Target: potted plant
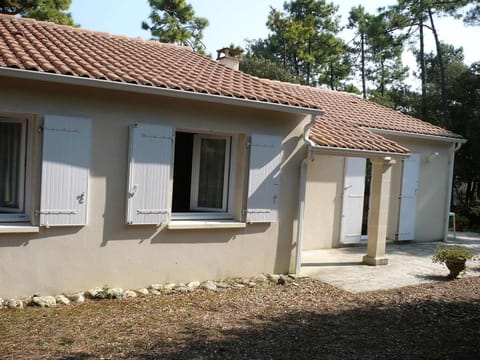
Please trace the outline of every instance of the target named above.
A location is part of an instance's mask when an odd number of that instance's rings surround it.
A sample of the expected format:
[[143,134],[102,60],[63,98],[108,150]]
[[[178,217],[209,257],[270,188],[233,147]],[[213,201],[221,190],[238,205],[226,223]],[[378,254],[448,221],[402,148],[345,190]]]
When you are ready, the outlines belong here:
[[461,232],[463,232],[464,231],[466,227],[468,227],[470,222],[468,217],[461,215],[457,215],[456,219],[456,223],[455,230]]
[[458,275],[466,270],[466,261],[472,259],[474,255],[471,251],[463,247],[455,245],[447,245],[445,246],[438,246],[432,258],[432,263],[444,263],[450,271],[449,277],[453,279],[458,277]]

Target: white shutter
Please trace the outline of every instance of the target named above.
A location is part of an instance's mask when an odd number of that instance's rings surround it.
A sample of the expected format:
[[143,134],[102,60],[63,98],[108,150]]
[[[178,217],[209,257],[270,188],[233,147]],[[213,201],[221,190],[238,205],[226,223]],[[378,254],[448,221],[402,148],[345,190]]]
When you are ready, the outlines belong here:
[[419,154],[414,153],[409,158],[404,160],[403,165],[402,186],[400,200],[399,223],[397,236],[397,240],[415,240],[416,210],[416,194],[418,189],[420,158]]
[[345,244],[359,243],[361,238],[364,198],[366,166],[366,159],[360,158],[347,157],[345,160],[344,187],[343,192],[343,199],[340,241]]
[[129,172],[127,195],[127,224],[150,224],[157,225],[168,222],[170,216],[170,204],[169,197],[170,179],[172,170],[173,154],[173,127],[167,126],[144,124],[137,124],[130,127]]
[[46,115],[44,120],[43,139],[41,193],[40,216],[40,226],[62,226],[85,225],[87,221],[88,185],[91,152],[91,120],[86,118]]
[[250,147],[250,165],[246,217],[246,221],[251,223],[256,222],[269,222],[278,221],[278,193],[281,158],[281,137],[268,135],[259,135],[255,134],[251,136]]

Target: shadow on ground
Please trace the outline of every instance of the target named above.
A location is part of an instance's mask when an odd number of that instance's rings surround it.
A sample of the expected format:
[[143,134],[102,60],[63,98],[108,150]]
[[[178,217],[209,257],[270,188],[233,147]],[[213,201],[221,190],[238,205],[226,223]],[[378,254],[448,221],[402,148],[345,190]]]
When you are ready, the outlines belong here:
[[[246,321],[233,330],[219,330],[201,327],[185,327],[182,335],[183,339],[182,343],[173,343],[167,339],[152,339],[148,347],[140,347],[127,354],[123,354],[125,358],[142,359],[308,359],[414,359],[422,358],[435,359],[480,359],[480,304],[457,302],[451,303],[429,301],[399,305],[391,304],[386,308],[376,305],[356,310],[349,310],[333,316],[316,312],[301,312],[289,313],[279,317],[267,318],[260,316]],[[78,354],[78,357],[68,356],[62,359],[89,359],[88,354]]]

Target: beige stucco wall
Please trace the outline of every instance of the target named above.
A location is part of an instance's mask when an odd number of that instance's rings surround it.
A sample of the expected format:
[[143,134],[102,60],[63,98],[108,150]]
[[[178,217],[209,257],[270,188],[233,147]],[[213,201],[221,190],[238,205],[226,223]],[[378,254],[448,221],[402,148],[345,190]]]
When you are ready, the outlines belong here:
[[[384,136],[410,149],[412,153],[420,153],[420,166],[419,181],[416,202],[416,211],[415,240],[422,241],[429,241],[442,240],[444,236],[444,231],[447,199],[448,193],[447,189],[448,184],[450,153],[453,145],[447,142],[408,138],[403,136]],[[392,170],[391,196],[390,203],[388,228],[387,229],[387,237],[395,240],[398,227],[399,211],[399,198],[401,189],[402,169],[402,161],[397,161]],[[438,152],[439,156],[429,162],[428,158],[433,152]]]
[[[308,162],[306,197],[304,221],[304,236],[302,242],[302,250],[308,250],[331,248],[341,246],[340,235],[344,173],[344,157],[314,154],[313,161]],[[411,150],[411,152],[420,154],[420,164],[419,187],[417,194],[415,240],[422,241],[433,241],[443,239],[447,198],[447,193],[450,151],[452,147],[451,143],[440,141],[422,140],[400,136],[390,136],[384,136],[395,141]],[[398,228],[399,206],[399,198],[401,189],[402,171],[402,160],[397,160],[392,169],[390,194],[389,213],[387,227],[387,239],[395,240]],[[440,155],[431,161],[426,160],[435,151]]]
[[[0,297],[22,296],[34,293],[55,294],[66,291],[77,291],[103,285],[136,288],[155,282],[178,282],[252,275],[262,272],[288,272],[293,244],[298,202],[300,164],[306,154],[301,139],[302,131],[306,120],[301,116],[263,110],[254,110],[231,106],[120,92],[95,90],[79,87],[6,79],[0,78],[0,112],[68,115],[92,118],[92,154],[88,201],[88,225],[83,227],[41,229],[39,234],[0,234]],[[136,122],[171,124],[182,129],[247,134],[262,133],[282,136],[284,140],[279,192],[279,223],[248,225],[244,230],[171,230],[149,226],[125,226],[125,215],[128,139],[128,126]],[[39,185],[39,168],[37,160],[34,181],[34,208],[38,209]],[[240,185],[244,178],[244,165],[239,161],[236,181]],[[236,214],[240,213],[239,199],[243,198],[238,186]],[[39,135],[35,130],[37,148],[35,155],[38,161]]]
[[342,209],[342,201],[344,165],[344,157],[314,154],[312,158],[308,161],[307,170],[307,179],[306,196],[302,245],[302,250],[309,250],[335,247],[339,245],[341,213]]

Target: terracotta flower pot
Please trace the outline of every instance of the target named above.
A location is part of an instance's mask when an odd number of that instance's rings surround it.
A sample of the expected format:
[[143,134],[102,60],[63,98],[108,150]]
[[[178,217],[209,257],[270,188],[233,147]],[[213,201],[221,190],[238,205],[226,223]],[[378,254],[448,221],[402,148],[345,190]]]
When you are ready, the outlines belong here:
[[445,263],[447,267],[450,271],[449,277],[453,279],[457,278],[461,272],[465,270],[466,266],[466,259],[462,258],[457,258],[459,259],[450,259],[445,261]]

